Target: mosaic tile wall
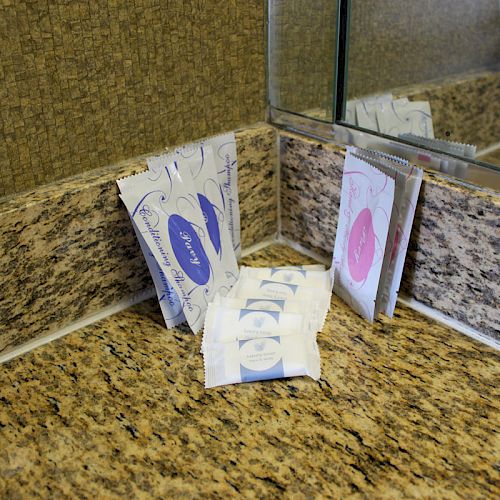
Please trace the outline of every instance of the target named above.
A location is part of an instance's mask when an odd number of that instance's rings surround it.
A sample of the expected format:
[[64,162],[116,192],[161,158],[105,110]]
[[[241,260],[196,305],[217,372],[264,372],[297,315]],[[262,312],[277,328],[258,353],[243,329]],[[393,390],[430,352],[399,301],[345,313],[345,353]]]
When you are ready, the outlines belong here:
[[163,147],[263,120],[265,116],[264,2],[260,0],[137,0],[130,2],[123,0],[1,0],[0,12],[0,196],[14,193]]

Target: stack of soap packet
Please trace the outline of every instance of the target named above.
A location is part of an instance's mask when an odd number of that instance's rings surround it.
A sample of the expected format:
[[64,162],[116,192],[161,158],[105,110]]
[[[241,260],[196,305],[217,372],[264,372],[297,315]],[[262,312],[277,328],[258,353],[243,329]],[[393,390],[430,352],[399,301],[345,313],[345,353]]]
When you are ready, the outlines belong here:
[[372,322],[380,311],[392,318],[398,293],[418,196],[423,174],[422,170],[410,164],[405,160],[377,151],[348,147],[344,166],[338,224],[333,255],[334,291],[358,313]]
[[320,358],[315,336],[323,327],[330,303],[332,285],[330,272],[320,265],[264,268],[241,267],[238,281],[226,297],[216,295],[207,312],[202,343],[205,371],[205,387],[209,388],[222,385],[306,375],[316,380],[320,378]]
[[125,204],[152,277],[166,325],[171,328],[186,320],[195,334],[202,328],[208,304],[217,294],[226,295],[237,280],[239,272],[236,257],[240,247],[236,149],[234,133],[230,133],[181,147],[172,152],[148,159],[148,171],[118,180],[121,198]]

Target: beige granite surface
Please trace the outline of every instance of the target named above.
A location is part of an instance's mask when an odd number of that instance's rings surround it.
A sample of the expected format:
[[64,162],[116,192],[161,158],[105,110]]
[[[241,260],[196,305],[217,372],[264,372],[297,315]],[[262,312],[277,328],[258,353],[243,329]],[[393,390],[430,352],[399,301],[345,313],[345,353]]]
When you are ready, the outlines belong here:
[[[500,197],[497,193],[475,187],[428,170],[424,176],[408,250],[402,282],[402,291],[409,296],[496,339],[500,339],[500,270],[498,256],[500,245]],[[280,134],[281,188],[281,228],[284,236],[328,257],[332,254],[337,224],[344,156],[344,151],[339,147],[284,132]]]
[[[125,299],[131,299],[153,285],[125,209],[119,198],[115,179],[146,169],[146,156],[84,174],[0,201],[0,279],[2,283],[0,298],[0,355],[35,338],[49,333]],[[241,223],[242,247],[247,247],[275,235],[277,228],[277,199],[276,176],[277,154],[275,129],[265,123],[236,132],[238,156],[238,177]]]
[[[202,357],[199,353],[200,339],[183,328],[166,331],[156,301],[149,301],[98,322],[0,366],[0,498],[163,498],[182,497],[315,498],[499,498],[500,492],[498,464],[499,390],[499,353],[404,307],[397,307],[394,319],[368,324],[334,296],[325,328],[318,336],[322,368],[321,379],[292,378],[204,390]],[[306,263],[308,259],[278,245],[245,259],[251,265]]]

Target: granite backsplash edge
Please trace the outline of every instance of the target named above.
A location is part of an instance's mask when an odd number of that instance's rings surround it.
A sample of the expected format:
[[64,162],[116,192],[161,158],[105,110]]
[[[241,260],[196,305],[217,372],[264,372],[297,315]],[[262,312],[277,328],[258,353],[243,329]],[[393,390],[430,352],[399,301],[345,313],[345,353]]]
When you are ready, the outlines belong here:
[[[500,220],[500,197],[495,193],[461,183],[437,173],[425,171],[407,255],[401,289],[404,294],[495,339],[500,339],[498,328],[500,321],[498,298],[500,294],[500,280],[497,255],[500,244],[499,232]],[[280,176],[281,232],[284,237],[326,257],[331,257],[337,224],[344,154],[344,150],[331,144],[286,132],[280,131]]]
[[[148,154],[92,171],[27,192],[0,201],[0,215],[3,221],[0,231],[0,276],[3,288],[0,298],[0,354],[4,354],[36,338],[43,337],[72,323],[119,302],[138,295],[151,288],[152,282],[123,205],[119,199],[116,179],[145,170]],[[260,123],[236,132],[238,156],[238,175],[241,221],[242,248],[246,248],[276,235],[277,227],[277,209],[276,168],[277,164],[276,129],[264,123]]]

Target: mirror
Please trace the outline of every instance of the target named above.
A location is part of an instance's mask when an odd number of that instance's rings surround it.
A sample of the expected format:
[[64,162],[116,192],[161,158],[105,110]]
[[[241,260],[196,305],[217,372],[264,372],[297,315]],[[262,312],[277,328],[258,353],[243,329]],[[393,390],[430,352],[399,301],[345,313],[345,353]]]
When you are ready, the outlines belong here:
[[271,105],[274,109],[296,114],[331,123],[333,122],[333,102],[335,73],[335,42],[337,18],[337,2],[333,0],[271,0],[268,5],[269,28],[268,33],[268,92]]
[[344,99],[340,122],[382,136],[467,159],[500,166],[500,2],[496,0],[429,0],[422,2],[407,0],[350,0],[350,17],[345,44],[346,56],[346,78],[344,82]]

